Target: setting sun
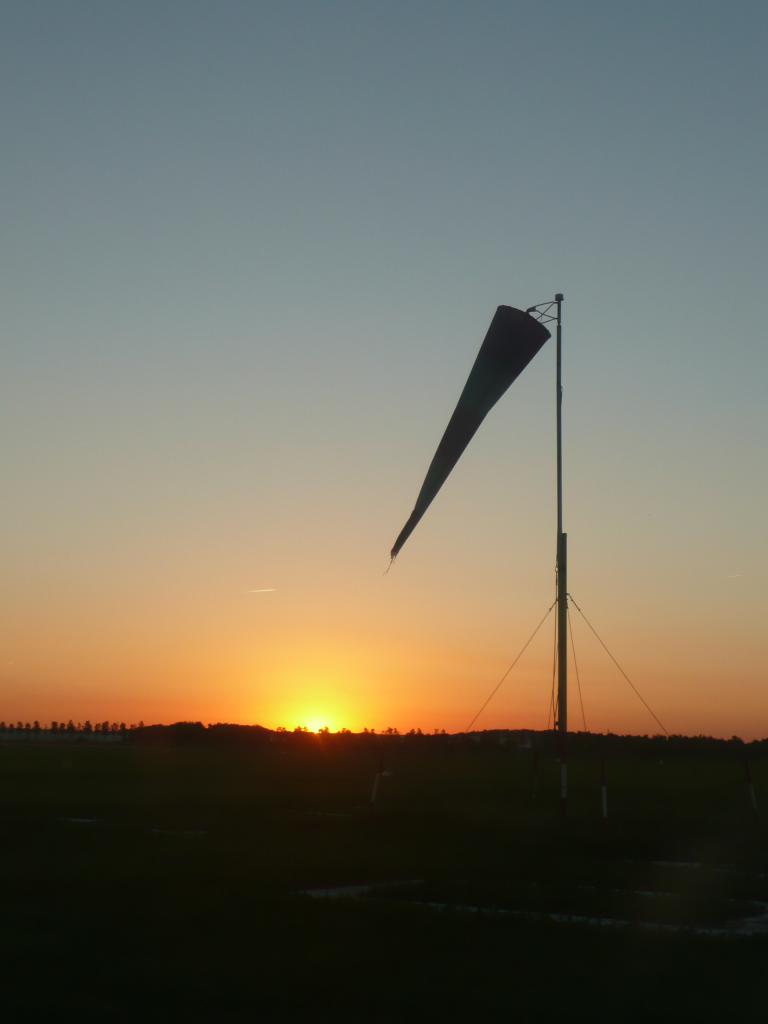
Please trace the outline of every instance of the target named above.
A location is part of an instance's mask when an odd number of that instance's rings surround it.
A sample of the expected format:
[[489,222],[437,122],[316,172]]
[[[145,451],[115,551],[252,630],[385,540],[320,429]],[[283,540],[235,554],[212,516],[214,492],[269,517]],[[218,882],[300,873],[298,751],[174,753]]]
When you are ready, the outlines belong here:
[[330,731],[337,731],[335,724],[328,716],[312,715],[307,718],[304,722],[300,723],[306,727],[311,732],[318,733],[322,730],[327,729]]

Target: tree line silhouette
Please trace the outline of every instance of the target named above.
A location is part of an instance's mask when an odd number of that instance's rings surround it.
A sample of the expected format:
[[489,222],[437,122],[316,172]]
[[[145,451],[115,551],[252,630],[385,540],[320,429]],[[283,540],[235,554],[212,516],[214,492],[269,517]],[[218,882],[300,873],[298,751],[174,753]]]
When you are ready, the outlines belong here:
[[[417,728],[402,732],[393,726],[382,730],[367,728],[355,733],[346,728],[332,733],[327,727],[314,733],[303,726],[271,729],[258,725],[190,721],[147,725],[142,720],[136,723],[76,721],[42,723],[38,720],[9,722],[0,721],[0,741],[13,739],[78,741],[105,740],[142,744],[196,745],[204,746],[278,744],[289,747],[319,744],[336,748],[359,746],[420,746],[449,751],[457,749],[476,750],[498,748],[518,752],[536,749],[543,753],[558,753],[560,740],[552,730],[486,730],[467,733],[448,733],[442,728],[427,732]],[[768,753],[768,737],[747,742],[736,736],[724,739],[709,736],[605,734],[582,732],[569,734],[568,747],[570,754],[598,753],[603,756],[636,755],[661,758],[676,755],[727,756]]]

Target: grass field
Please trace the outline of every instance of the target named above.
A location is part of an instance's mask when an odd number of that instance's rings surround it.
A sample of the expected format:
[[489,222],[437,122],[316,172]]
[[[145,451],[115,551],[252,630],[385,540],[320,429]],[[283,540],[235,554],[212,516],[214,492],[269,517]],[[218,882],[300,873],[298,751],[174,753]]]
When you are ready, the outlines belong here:
[[[617,755],[608,762],[609,819],[600,818],[599,761],[585,752],[571,758],[571,798],[566,821],[559,814],[557,760],[545,751],[540,757],[535,792],[532,754],[509,747],[305,738],[300,741],[254,745],[19,743],[0,745],[0,838],[3,866],[2,961],[6,969],[3,999],[8,1020],[43,1020],[67,1013],[86,1020],[435,1020],[462,1015],[470,1019],[553,1020],[567,1013],[579,1019],[743,1020],[763,1017],[768,936],[760,919],[768,903],[766,826],[749,801],[742,759],[690,755],[662,759],[646,752]],[[752,767],[756,793],[768,800],[768,763],[757,759]],[[375,808],[369,802],[373,775],[386,767]],[[333,890],[353,884],[366,889],[346,896]]]

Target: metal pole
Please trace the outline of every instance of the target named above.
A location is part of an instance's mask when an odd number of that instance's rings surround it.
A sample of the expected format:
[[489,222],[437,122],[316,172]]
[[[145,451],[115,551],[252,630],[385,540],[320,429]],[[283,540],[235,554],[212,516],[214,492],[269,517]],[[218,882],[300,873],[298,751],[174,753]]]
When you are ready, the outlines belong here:
[[558,547],[557,551],[559,559],[559,542],[563,527],[562,462],[562,304],[564,297],[562,293],[556,293],[555,298],[557,306],[556,347],[556,406],[557,428],[557,527]]
[[567,707],[567,533],[561,533],[560,538],[557,572],[557,591],[558,603],[557,612],[558,620],[557,624],[558,640],[558,707],[557,728],[561,734],[566,735],[568,718]]
[[567,536],[563,531],[562,418],[562,304],[564,297],[562,293],[556,293],[555,298],[557,306],[556,349],[556,409],[557,431],[557,617],[558,663],[557,728],[560,737],[561,787],[561,801],[564,812],[566,808],[568,783],[567,776],[567,757],[566,744],[568,711],[567,700]]
[[557,610],[558,652],[558,704],[557,727],[562,734],[567,734],[567,538],[563,530],[562,418],[562,304],[564,296],[559,292],[555,297],[557,304],[556,350],[556,407],[557,429],[557,594],[558,606]]

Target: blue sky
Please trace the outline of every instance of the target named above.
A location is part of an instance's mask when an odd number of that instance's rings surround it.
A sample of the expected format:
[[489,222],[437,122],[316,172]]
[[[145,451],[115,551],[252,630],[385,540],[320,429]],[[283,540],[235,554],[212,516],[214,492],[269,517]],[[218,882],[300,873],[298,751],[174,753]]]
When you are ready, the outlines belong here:
[[[3,136],[2,399],[6,644],[4,687],[20,716],[54,717],[53,701],[95,717],[145,701],[133,717],[278,717],[277,690],[293,708],[316,662],[319,692],[333,685],[335,650],[360,649],[356,664],[343,670],[349,700],[376,724],[420,725],[457,726],[548,604],[554,553],[553,352],[545,349],[489,419],[388,577],[380,576],[496,304],[526,305],[565,292],[566,523],[570,536],[572,586],[663,702],[669,687],[697,698],[669,711],[679,731],[766,730],[758,638],[765,607],[765,342],[760,316],[766,213],[766,7],[757,3],[225,3],[6,3],[0,27],[0,98]],[[595,694],[607,727],[640,727],[630,708],[603,696],[597,660]],[[530,663],[530,707],[500,700],[497,725],[529,712],[548,655]],[[270,609],[242,603],[244,591],[275,586]],[[740,711],[721,723],[719,697],[726,682]],[[302,671],[284,668],[295,650],[306,650]],[[456,649],[437,655],[448,628]],[[433,699],[447,677],[451,698]]]

